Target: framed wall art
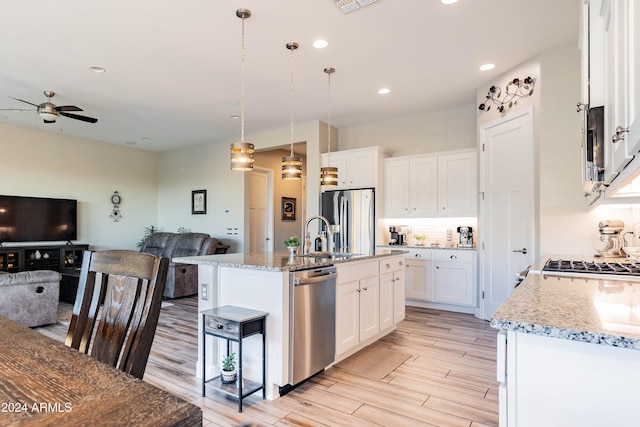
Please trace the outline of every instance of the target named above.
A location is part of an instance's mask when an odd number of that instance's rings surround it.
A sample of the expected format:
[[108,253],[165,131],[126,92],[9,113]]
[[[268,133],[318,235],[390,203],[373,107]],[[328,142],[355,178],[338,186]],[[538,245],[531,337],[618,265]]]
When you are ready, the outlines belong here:
[[286,221],[296,221],[296,198],[282,197],[281,200],[281,207],[282,215],[281,220]]
[[206,214],[207,204],[206,190],[193,190],[191,198],[191,208],[192,214]]

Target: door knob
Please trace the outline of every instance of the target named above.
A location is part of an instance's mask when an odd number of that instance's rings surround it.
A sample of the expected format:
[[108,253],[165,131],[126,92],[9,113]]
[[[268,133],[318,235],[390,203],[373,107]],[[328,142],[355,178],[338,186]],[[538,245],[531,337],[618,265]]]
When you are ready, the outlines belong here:
[[527,254],[528,250],[526,248],[522,248],[524,249],[513,250],[513,252],[521,252],[519,253]]

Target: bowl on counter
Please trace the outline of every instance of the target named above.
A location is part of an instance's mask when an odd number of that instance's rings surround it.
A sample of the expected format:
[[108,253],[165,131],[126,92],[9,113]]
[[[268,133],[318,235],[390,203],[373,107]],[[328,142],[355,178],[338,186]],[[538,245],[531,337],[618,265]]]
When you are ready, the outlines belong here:
[[640,247],[622,247],[623,251],[627,254],[627,258],[635,262],[640,262]]

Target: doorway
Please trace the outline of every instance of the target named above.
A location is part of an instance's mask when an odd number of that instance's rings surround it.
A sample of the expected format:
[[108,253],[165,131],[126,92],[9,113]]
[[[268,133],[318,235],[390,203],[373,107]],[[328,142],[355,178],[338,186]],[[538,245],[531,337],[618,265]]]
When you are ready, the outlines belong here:
[[250,174],[250,199],[249,203],[250,217],[250,230],[249,237],[251,253],[269,252],[273,251],[273,197],[273,171],[265,168],[257,167]]
[[534,152],[533,109],[529,108],[507,117],[480,127],[480,214],[479,223],[480,243],[480,317],[488,320],[493,313],[512,293],[516,282],[516,274],[532,264],[534,252]]

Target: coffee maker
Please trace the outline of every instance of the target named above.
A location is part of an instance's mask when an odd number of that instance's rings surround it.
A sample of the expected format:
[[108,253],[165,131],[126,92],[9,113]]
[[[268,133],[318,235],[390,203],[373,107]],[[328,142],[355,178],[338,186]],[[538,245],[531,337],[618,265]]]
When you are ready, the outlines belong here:
[[473,248],[473,228],[469,226],[461,226],[456,229],[459,234],[459,242],[458,247],[467,248]]
[[405,243],[406,235],[402,233],[397,232],[395,226],[391,226],[389,227],[390,235],[390,240],[389,244],[392,245],[402,245]]

